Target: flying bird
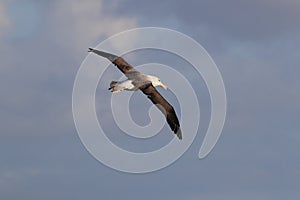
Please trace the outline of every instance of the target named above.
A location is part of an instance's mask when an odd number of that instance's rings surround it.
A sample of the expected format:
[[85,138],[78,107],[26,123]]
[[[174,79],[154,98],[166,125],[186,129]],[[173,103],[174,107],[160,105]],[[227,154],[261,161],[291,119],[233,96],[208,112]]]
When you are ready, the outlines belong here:
[[141,90],[158,108],[165,116],[168,123],[170,127],[180,140],[182,139],[182,133],[180,128],[180,124],[174,109],[168,102],[154,87],[159,86],[166,90],[167,90],[167,86],[164,85],[159,78],[154,76],[143,74],[138,71],[124,60],[124,59],[115,55],[101,51],[91,48],[89,48],[88,52],[92,52],[96,54],[106,58],[112,62],[122,73],[124,73],[128,80],[120,81],[111,81],[109,89],[112,93],[117,93],[123,91],[121,90],[136,91]]

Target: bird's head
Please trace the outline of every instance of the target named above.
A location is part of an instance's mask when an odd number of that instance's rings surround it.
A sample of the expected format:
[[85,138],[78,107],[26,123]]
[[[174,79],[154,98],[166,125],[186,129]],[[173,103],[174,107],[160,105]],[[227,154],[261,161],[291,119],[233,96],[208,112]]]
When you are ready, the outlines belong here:
[[154,76],[150,76],[150,81],[151,79],[152,84],[154,87],[159,86],[166,90],[167,90],[167,86],[163,84],[159,78]]

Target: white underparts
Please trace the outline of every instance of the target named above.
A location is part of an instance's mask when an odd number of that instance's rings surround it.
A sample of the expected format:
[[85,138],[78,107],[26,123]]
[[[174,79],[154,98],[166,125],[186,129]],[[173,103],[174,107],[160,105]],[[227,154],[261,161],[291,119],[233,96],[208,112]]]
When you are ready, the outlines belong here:
[[127,80],[123,81],[117,81],[119,82],[115,83],[113,87],[111,87],[111,92],[113,93],[117,93],[122,91],[123,90],[134,91],[138,89],[137,87],[136,89],[136,86],[132,84],[132,80]]

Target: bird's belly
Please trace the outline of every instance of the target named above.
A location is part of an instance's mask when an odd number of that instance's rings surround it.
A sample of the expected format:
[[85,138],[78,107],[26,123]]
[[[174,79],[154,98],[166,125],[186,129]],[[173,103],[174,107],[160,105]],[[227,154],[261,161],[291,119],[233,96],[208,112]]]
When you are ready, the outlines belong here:
[[128,80],[124,81],[119,85],[125,89],[123,90],[134,91],[139,89],[133,84],[131,80]]

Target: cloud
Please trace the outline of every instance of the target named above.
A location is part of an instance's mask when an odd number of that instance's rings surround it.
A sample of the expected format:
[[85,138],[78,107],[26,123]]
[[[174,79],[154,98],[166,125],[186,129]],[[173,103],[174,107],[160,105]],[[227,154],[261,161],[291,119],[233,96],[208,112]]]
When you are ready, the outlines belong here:
[[[0,38],[6,33],[7,33],[11,26],[10,20],[7,14],[5,3],[5,2],[6,1],[2,0],[0,2]],[[1,43],[1,38],[0,41]]]
[[[190,195],[191,198],[226,199],[261,198],[280,199],[299,196],[297,185],[299,181],[299,121],[299,58],[298,54],[300,43],[298,22],[299,14],[299,1],[259,0],[243,2],[234,0],[222,1],[117,1],[55,1],[25,1],[36,5],[39,20],[35,29],[24,37],[5,39],[2,35],[16,25],[13,16],[17,13],[8,13],[6,1],[0,1],[0,52],[1,58],[0,75],[1,149],[3,161],[0,170],[0,185],[4,186],[0,194],[5,199],[16,197],[53,199],[53,194],[75,198],[123,198],[126,193],[128,199],[145,198],[152,196],[179,199]],[[228,98],[228,113],[224,131],[212,154],[204,160],[197,160],[197,154],[204,135],[199,134],[191,147],[178,162],[163,170],[154,173],[135,176],[116,172],[98,163],[85,151],[78,138],[72,121],[71,104],[71,95],[74,78],[82,60],[87,54],[86,48],[94,45],[113,34],[128,28],[147,25],[151,26],[160,25],[187,33],[198,41],[204,44],[218,65],[224,79]],[[155,54],[150,60],[161,61],[169,58]],[[119,72],[113,67],[114,74],[106,82],[118,76]],[[18,2],[14,1],[19,9],[23,9]],[[147,60],[147,56],[141,56],[142,61]],[[199,92],[202,103],[204,94]],[[121,45],[130,45],[130,40]],[[13,179],[16,175],[22,179]],[[59,172],[52,173],[57,168]]]
[[[137,21],[133,18],[121,16],[118,16],[114,14],[113,8],[107,8],[104,1],[96,1],[90,0],[86,1],[74,0],[68,0],[64,1],[55,1],[53,4],[53,10],[48,14],[48,18],[47,20],[53,30],[49,30],[53,38],[55,38],[56,42],[63,46],[65,48],[76,48],[81,51],[87,49],[87,46],[91,46],[96,44],[100,42],[101,40],[119,32],[125,30],[135,27],[137,25]],[[105,9],[108,9],[112,12],[110,13]]]
[[[62,1],[57,0],[46,3],[37,3],[33,1],[29,1],[34,9],[38,9],[37,14],[28,19],[36,21],[35,17],[39,18],[35,29],[24,37],[16,37],[12,34],[8,41],[1,38],[3,43],[0,47],[1,57],[0,80],[2,97],[0,101],[1,119],[6,125],[1,127],[1,135],[36,135],[59,134],[68,132],[68,130],[73,130],[73,125],[71,107],[71,97],[73,82],[75,78],[76,72],[87,53],[87,48],[95,45],[112,34],[122,31],[129,28],[135,27],[137,22],[134,18],[120,16],[113,14],[114,7],[109,8],[103,5],[103,1],[81,1],[77,0],[73,1],[70,0]],[[23,10],[16,1],[11,3],[23,13],[28,12]],[[11,25],[18,26],[19,21],[15,20]],[[4,26],[8,21],[1,17]],[[57,127],[54,129],[47,129],[46,126]],[[3,2],[0,5],[0,9],[4,9]],[[6,16],[4,12],[0,12],[0,16]],[[18,13],[9,13],[13,17]],[[108,13],[105,9],[109,9],[112,14]],[[19,126],[15,126],[16,122]]]
[[172,1],[164,1],[138,2],[131,0],[127,0],[123,5],[119,7],[119,12],[128,16],[139,15],[140,19],[146,23],[152,24],[164,24],[165,26],[169,26],[170,19],[172,19],[172,27],[176,26],[178,30],[183,30],[183,27],[188,27],[192,33],[198,32],[202,29],[207,29],[211,32],[219,33],[218,35],[222,36],[223,35],[240,40],[264,40],[268,38],[288,32],[295,31],[299,31],[299,26],[296,26],[298,20],[300,16],[300,5],[299,1],[292,0],[284,1],[261,0],[245,1],[232,0],[220,1],[215,0],[205,1],[189,0],[191,1],[179,1],[175,3]]

